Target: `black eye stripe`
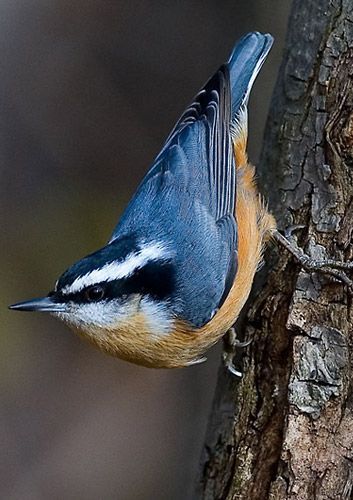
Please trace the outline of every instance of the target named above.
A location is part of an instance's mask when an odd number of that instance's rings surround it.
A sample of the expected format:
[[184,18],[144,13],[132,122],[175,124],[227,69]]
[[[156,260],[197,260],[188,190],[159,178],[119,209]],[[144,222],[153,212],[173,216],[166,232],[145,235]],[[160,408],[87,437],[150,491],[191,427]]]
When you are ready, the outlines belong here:
[[[144,266],[136,269],[132,275],[125,278],[93,284],[76,293],[68,294],[60,294],[59,290],[56,295],[61,302],[66,302],[87,303],[92,302],[107,301],[128,296],[134,294],[148,295],[159,300],[164,300],[170,298],[174,291],[175,285],[175,272],[174,267],[171,261],[151,261]],[[96,294],[96,299],[90,297],[90,293]]]
[[85,296],[89,302],[97,302],[103,299],[105,295],[105,286],[99,285],[94,285],[89,287],[84,290]]

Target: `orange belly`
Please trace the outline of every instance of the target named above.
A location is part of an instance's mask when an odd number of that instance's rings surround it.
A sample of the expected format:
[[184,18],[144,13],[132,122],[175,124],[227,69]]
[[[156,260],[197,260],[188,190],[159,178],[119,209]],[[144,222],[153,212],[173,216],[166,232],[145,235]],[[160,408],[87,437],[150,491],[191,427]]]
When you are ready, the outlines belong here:
[[169,368],[186,366],[197,362],[208,348],[215,344],[228,330],[235,322],[249,295],[255,274],[262,260],[262,255],[265,242],[269,238],[271,230],[275,228],[275,221],[264,205],[257,191],[254,181],[254,168],[246,162],[244,166],[237,169],[237,186],[236,217],[238,233],[238,262],[237,271],[233,285],[228,296],[222,306],[211,320],[201,328],[197,329],[184,322],[176,320],[175,325],[171,333],[159,336],[151,330],[141,313],[137,312],[124,324],[119,324],[119,328],[99,331],[95,330],[91,336],[88,331],[80,334],[100,349],[112,355],[144,366],[160,368],[165,367]]
[[208,323],[199,329],[195,329],[184,323],[179,323],[173,333],[160,341],[160,349],[164,352],[163,361],[157,366],[174,367],[188,365],[200,358],[206,350],[217,342],[229,329],[236,321],[250,293],[255,274],[262,261],[264,246],[276,224],[274,219],[263,203],[254,183],[254,168],[247,163],[245,167],[238,169],[236,215],[238,234],[238,267],[234,282],[228,296],[222,306]]

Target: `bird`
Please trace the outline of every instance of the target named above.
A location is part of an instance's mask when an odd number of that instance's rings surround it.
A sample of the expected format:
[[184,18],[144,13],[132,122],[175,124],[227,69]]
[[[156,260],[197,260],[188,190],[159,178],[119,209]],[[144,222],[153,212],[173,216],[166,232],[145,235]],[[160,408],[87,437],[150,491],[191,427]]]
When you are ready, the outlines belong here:
[[175,368],[189,366],[203,361],[205,352],[231,330],[248,298],[256,272],[262,262],[264,249],[276,227],[276,222],[259,192],[255,180],[255,170],[247,156],[248,115],[247,108],[251,88],[273,44],[273,36],[252,31],[242,37],[235,45],[227,62],[222,65],[200,90],[177,122],[128,205],[107,244],[102,248],[76,262],[59,277],[53,289],[47,296],[14,304],[10,308],[15,310],[47,312],[62,320],[82,337],[104,352],[124,360],[148,367],[161,368]]

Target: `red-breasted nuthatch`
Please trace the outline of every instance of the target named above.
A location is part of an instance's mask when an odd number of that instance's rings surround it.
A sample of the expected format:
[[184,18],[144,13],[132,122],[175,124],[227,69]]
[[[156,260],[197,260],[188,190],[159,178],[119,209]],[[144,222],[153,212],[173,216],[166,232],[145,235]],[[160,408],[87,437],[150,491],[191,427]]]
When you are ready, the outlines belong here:
[[126,360],[150,367],[181,367],[199,362],[207,349],[218,341],[233,325],[248,297],[256,271],[262,259],[264,245],[276,223],[259,196],[254,180],[254,169],[248,162],[246,151],[247,135],[247,104],[251,87],[273,43],[271,35],[254,32],[245,36],[236,44],[229,59],[206,84],[180,118],[128,206],[107,245],[71,266],[58,280],[53,291],[46,297],[9,306],[17,310],[49,312],[61,319],[103,351]]

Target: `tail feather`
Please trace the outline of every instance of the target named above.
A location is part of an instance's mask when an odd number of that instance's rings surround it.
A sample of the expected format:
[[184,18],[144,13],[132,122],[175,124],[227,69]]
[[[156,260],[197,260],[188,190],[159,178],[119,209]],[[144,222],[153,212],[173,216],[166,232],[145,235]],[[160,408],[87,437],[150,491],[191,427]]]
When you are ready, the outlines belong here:
[[234,120],[241,106],[247,103],[252,86],[271,48],[273,41],[273,37],[269,34],[262,34],[258,32],[252,32],[244,36],[235,46],[228,61],[228,65],[230,76],[230,85],[232,100],[232,119]]
[[262,34],[258,32],[252,32],[244,36],[235,46],[228,61],[228,66],[230,78],[231,102],[231,129],[235,150],[239,152],[239,156],[242,156],[242,150],[245,153],[247,139],[247,110],[246,108],[252,86],[271,48],[273,41],[273,37],[269,34]]

